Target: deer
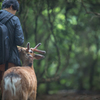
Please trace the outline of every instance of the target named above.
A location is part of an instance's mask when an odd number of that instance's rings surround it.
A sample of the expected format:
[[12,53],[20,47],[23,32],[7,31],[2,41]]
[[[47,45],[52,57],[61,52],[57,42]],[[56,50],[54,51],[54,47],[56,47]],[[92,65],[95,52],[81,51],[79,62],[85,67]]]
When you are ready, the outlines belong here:
[[43,54],[47,52],[40,50],[37,49],[37,47],[38,47],[42,44],[40,43],[33,48],[30,48],[30,44],[28,42],[27,47],[28,48],[18,47],[19,55],[20,55],[20,59],[22,60],[22,66],[15,66],[11,68],[10,68],[6,71],[4,73],[2,83],[2,100],[36,100],[37,86],[37,80],[35,72],[33,65],[33,60],[36,59],[38,60],[44,58],[44,56],[40,54],[36,54],[33,52],[38,52]]

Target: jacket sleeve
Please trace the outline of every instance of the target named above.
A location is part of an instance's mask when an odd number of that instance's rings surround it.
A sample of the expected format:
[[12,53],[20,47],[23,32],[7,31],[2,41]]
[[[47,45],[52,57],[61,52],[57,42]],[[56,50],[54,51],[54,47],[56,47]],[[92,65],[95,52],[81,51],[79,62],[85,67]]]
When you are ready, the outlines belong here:
[[15,44],[21,46],[24,42],[24,37],[23,32],[20,21],[18,17],[16,17],[15,32]]

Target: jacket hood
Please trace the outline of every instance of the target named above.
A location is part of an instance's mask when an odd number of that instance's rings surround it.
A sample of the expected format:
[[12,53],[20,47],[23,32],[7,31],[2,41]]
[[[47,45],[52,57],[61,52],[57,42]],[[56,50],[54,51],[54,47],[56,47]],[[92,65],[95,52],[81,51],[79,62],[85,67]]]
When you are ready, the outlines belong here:
[[0,10],[0,21],[7,17],[10,13],[11,15],[11,13],[5,10]]

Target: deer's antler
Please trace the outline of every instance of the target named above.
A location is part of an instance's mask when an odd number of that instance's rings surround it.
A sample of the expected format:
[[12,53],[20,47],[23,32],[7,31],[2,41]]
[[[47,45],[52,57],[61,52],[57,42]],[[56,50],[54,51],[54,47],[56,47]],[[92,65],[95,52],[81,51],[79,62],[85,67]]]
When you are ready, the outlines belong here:
[[33,48],[30,49],[34,52],[38,52],[42,54],[45,54],[47,52],[45,51],[36,49],[42,44],[40,43],[39,43]]

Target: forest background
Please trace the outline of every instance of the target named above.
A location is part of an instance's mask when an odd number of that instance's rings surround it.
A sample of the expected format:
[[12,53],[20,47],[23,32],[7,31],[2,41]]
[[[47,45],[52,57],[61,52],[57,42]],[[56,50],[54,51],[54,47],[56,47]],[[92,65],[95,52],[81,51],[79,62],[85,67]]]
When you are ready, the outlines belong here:
[[[100,0],[19,0],[20,6],[20,11],[16,14],[19,18],[21,22],[24,33],[25,38],[25,42],[23,46],[26,46],[26,42],[30,42],[31,47],[33,47],[38,43],[42,43],[42,45],[38,48],[46,51],[45,57],[46,58],[38,61],[36,59],[34,62],[35,70],[38,81],[38,94],[43,94],[47,93],[48,94],[52,94],[57,92],[61,90],[85,90],[100,91],[100,38]],[[0,8],[1,10],[2,0],[0,0]]]

